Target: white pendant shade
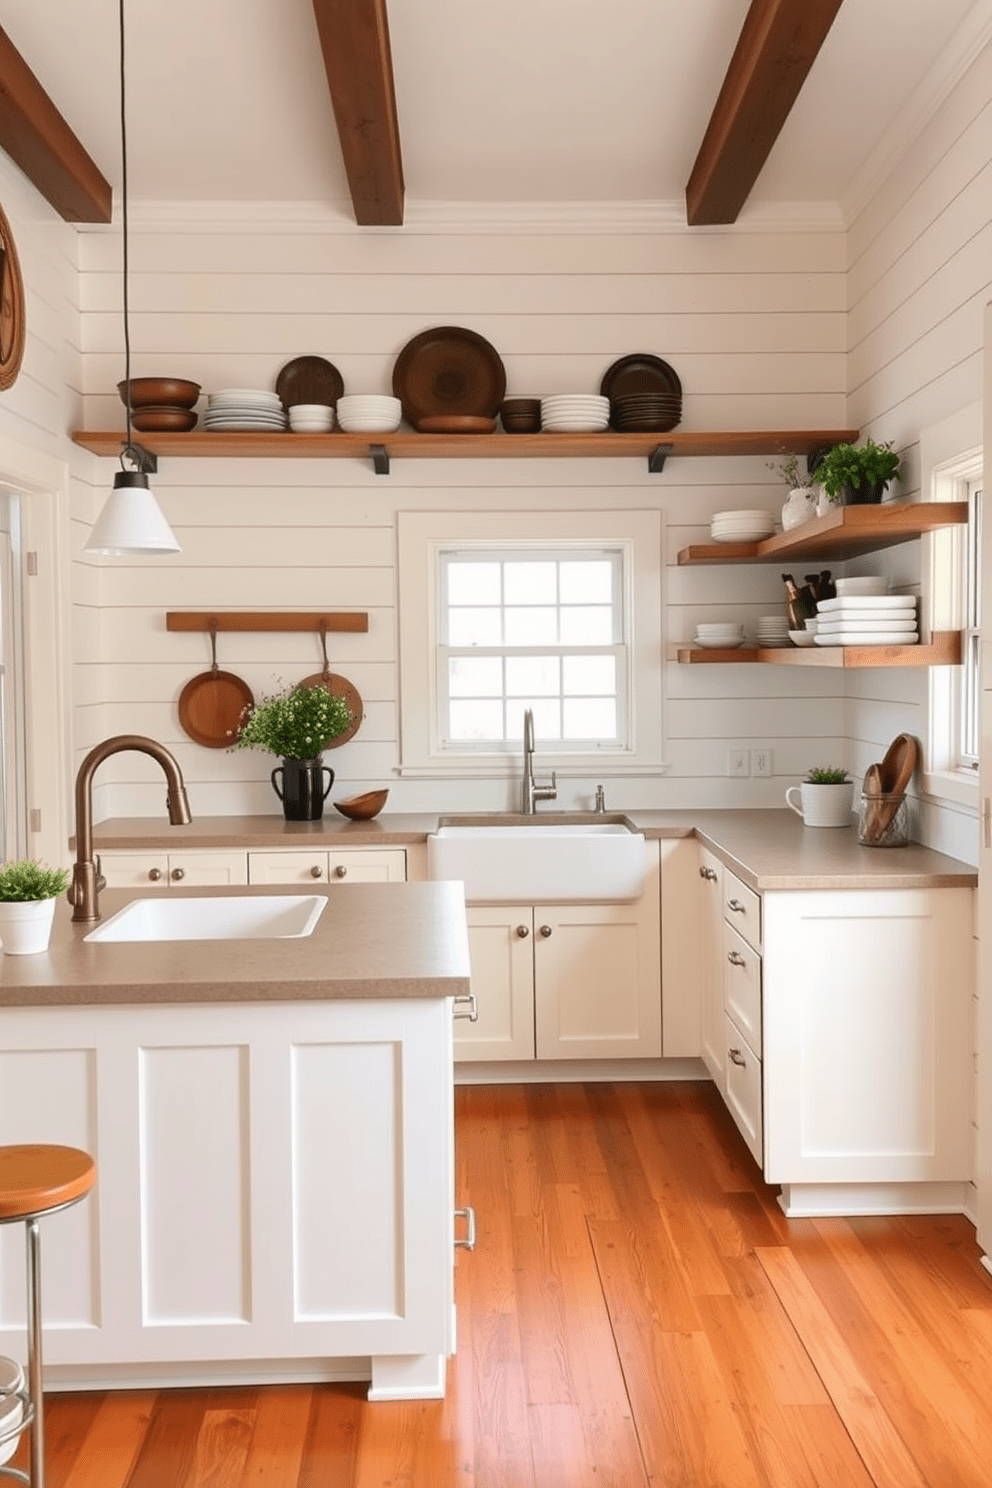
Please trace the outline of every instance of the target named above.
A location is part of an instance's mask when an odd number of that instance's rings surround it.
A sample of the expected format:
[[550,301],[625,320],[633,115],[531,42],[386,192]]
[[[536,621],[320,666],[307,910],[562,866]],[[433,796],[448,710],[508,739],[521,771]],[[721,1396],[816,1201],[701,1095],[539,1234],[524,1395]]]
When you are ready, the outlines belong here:
[[140,472],[122,471],[115,474],[114,487],[99,516],[84,547],[85,552],[112,556],[171,553],[180,552],[181,547],[164,516],[148,484],[147,476]]

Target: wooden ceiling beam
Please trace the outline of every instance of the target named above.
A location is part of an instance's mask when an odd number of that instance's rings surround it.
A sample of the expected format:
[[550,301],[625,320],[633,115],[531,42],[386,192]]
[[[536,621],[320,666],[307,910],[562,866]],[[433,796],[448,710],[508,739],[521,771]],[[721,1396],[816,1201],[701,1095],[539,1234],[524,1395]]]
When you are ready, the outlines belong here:
[[804,83],[843,0],[752,0],[727,72],[686,187],[687,222],[691,226],[733,223],[741,210]]
[[401,226],[404,212],[404,183],[385,0],[312,0],[347,177],[358,225]]
[[109,223],[112,219],[112,188],[4,31],[0,27],[0,145],[66,222]]

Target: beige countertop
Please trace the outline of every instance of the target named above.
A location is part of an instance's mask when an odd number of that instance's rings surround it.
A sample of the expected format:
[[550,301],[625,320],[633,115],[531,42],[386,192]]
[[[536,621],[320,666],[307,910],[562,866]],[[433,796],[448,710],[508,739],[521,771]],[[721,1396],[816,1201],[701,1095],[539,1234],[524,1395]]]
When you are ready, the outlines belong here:
[[[785,808],[761,810],[632,811],[607,814],[606,820],[623,820],[653,840],[696,835],[754,889],[973,887],[977,884],[977,868],[917,844],[891,849],[860,846],[855,826],[840,828],[806,828],[795,812]],[[200,818],[183,827],[171,828],[164,817],[107,820],[93,829],[96,850],[212,848],[366,847],[422,843],[440,822],[530,822],[548,818],[562,822],[596,820],[590,814],[539,812],[533,818],[504,813],[389,813],[362,824],[331,815],[318,822],[290,823],[275,815]]]
[[[49,951],[20,957],[0,954],[0,1006],[115,1004],[161,1004],[431,998],[468,995],[470,989],[468,945],[462,886],[454,882],[317,885],[305,891],[329,898],[312,934],[305,938],[96,944],[83,939],[93,925],[72,923],[72,908],[63,897],[59,902]],[[293,886],[261,886],[253,888],[169,889],[169,896],[296,895],[301,891]],[[104,889],[99,898],[103,921],[135,897],[133,891]]]

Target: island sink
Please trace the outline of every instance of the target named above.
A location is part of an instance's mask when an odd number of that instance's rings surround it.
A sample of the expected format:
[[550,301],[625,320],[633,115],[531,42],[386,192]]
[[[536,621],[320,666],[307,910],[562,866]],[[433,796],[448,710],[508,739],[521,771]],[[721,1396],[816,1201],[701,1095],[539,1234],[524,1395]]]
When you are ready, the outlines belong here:
[[135,899],[84,937],[86,941],[113,942],[136,942],[297,938],[311,935],[328,900],[322,896],[240,895],[226,898],[204,897],[169,898],[158,896]]
[[563,823],[537,819],[524,823],[509,824],[443,825],[427,839],[429,878],[463,880],[466,900],[475,903],[610,902],[637,900],[643,892],[645,865],[643,835],[618,822]]

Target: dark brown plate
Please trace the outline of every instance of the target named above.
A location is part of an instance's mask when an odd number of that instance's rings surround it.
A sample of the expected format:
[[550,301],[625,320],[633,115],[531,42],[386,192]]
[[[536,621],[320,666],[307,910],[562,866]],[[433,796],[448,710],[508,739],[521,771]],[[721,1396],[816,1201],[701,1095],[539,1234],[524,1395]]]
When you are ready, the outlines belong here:
[[663,393],[682,397],[682,387],[679,379],[673,368],[660,358],[651,354],[633,354],[622,357],[612,364],[602,378],[600,393],[612,400],[620,396],[652,393]]
[[503,363],[497,351],[484,337],[464,328],[445,326],[422,332],[411,340],[400,352],[393,369],[392,391],[401,401],[404,418],[416,428],[424,418],[440,415],[472,415],[494,418],[505,393],[506,375]]
[[417,427],[420,432],[429,433],[493,433],[496,426],[496,419],[471,415],[436,415],[419,420]]
[[178,705],[180,723],[187,735],[204,748],[227,748],[234,744],[242,731],[244,711],[254,705],[254,698],[246,683],[238,676],[215,667],[192,678],[182,689]]
[[344,393],[344,381],[339,371],[328,361],[318,356],[309,355],[296,358],[285,365],[277,376],[275,389],[286,411],[294,404],[321,404],[336,407],[337,399]]
[[298,685],[305,687],[323,686],[333,696],[343,697],[352,715],[352,722],[344,732],[324,742],[323,749],[340,747],[354,737],[363,722],[363,703],[360,695],[354,685],[344,677],[329,671],[323,671],[306,676]]
[[131,420],[133,427],[142,432],[187,432],[193,429],[198,421],[196,411],[168,406],[147,406],[132,409]]

